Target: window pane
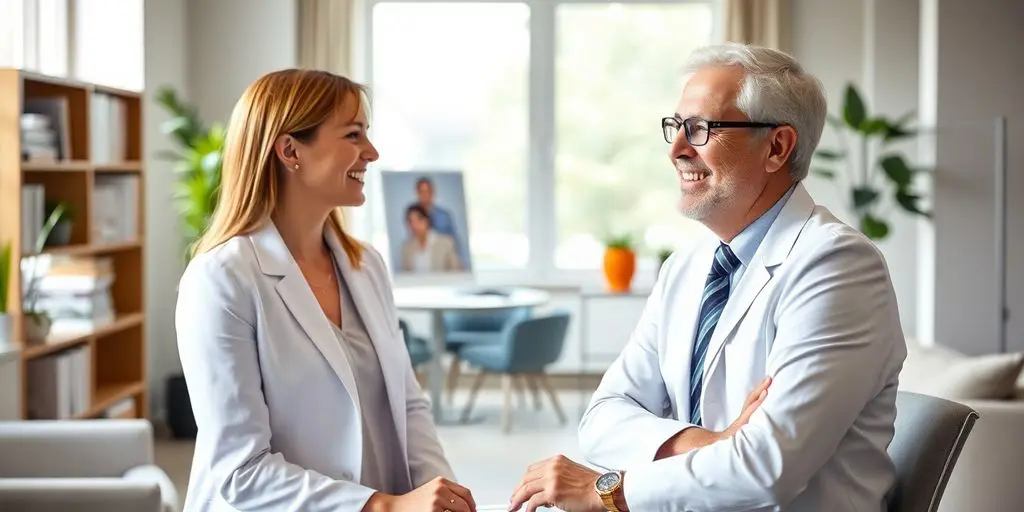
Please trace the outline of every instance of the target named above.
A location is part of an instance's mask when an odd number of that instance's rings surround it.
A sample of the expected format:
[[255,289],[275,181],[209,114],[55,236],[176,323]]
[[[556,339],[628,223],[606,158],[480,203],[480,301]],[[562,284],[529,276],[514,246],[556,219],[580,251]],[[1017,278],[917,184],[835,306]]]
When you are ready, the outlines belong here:
[[21,68],[24,64],[24,39],[25,35],[24,28],[23,2],[19,0],[0,1],[0,67],[8,67]]
[[[472,263],[475,270],[522,267],[527,263],[529,247],[525,232],[528,100],[529,8],[523,3],[381,3],[374,7],[372,53],[373,141],[381,155],[375,167],[379,170],[461,170],[464,174]],[[383,248],[387,240],[382,209],[376,209],[374,245]]]
[[683,218],[676,210],[679,188],[660,126],[660,119],[673,111],[681,91],[680,65],[693,48],[711,42],[712,16],[710,4],[562,4],[557,11],[556,88],[556,189],[558,244],[555,261],[560,268],[598,268],[603,254],[603,239],[608,235],[632,234],[643,250],[665,245],[680,247],[705,229],[699,223]]
[[141,90],[144,86],[144,29],[143,0],[119,0],[114,7],[112,0],[73,0],[75,4],[75,76],[82,80],[132,90]]

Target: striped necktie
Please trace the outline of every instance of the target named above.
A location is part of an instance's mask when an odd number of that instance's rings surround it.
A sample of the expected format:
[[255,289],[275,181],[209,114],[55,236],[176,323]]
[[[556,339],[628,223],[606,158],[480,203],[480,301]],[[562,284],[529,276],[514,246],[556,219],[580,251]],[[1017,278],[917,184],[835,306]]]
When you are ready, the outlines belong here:
[[707,279],[702,298],[696,339],[694,343],[691,362],[690,397],[690,422],[698,426],[702,425],[700,402],[705,357],[711,337],[728,299],[730,288],[730,274],[742,264],[729,247],[723,242],[716,251],[711,270]]

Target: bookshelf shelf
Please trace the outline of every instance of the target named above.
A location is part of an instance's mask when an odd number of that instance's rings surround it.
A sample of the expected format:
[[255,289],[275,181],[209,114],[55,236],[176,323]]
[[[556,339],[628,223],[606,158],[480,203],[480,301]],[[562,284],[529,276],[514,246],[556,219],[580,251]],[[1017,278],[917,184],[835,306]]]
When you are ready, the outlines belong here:
[[[8,294],[8,315],[12,326],[11,341],[19,350],[21,383],[20,400],[22,419],[67,419],[147,416],[148,396],[146,373],[144,237],[143,93],[0,67],[0,246],[9,243],[13,257]],[[50,312],[54,320],[46,337],[30,341],[32,329],[27,314],[32,305]],[[53,207],[62,204],[68,214],[40,251],[36,245],[39,232]],[[26,280],[37,271],[41,277],[31,298],[22,294]]]

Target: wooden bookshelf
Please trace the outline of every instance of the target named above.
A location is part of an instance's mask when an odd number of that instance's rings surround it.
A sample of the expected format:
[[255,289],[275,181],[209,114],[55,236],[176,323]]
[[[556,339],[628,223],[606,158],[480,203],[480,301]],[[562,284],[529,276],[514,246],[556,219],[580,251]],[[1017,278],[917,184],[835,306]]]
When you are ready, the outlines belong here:
[[[34,419],[29,402],[39,380],[38,362],[55,366],[61,356],[77,355],[77,377],[65,380],[59,388],[76,387],[73,410],[58,415],[57,419],[149,416],[146,372],[144,239],[143,94],[14,69],[0,68],[0,245],[11,243],[12,271],[8,303],[21,365],[21,406],[23,419]],[[63,243],[46,246],[42,252],[48,258],[102,259],[108,262],[114,278],[104,294],[113,305],[113,317],[100,321],[85,321],[88,326],[74,331],[52,330],[43,340],[28,341],[20,262],[38,256],[25,233],[46,215],[46,207],[61,202],[70,207],[73,214],[69,238]],[[26,134],[22,114],[28,112],[43,113],[50,125],[37,130]],[[51,129],[59,142],[39,149]],[[32,201],[25,199],[24,187],[37,191]]]

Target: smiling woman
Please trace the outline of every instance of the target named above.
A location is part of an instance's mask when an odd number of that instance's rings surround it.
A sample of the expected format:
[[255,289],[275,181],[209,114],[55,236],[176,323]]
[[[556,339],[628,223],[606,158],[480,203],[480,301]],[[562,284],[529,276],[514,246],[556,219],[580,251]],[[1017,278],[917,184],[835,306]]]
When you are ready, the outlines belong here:
[[474,508],[473,497],[454,478],[436,436],[428,403],[417,383],[399,325],[390,282],[381,255],[346,233],[338,208],[364,204],[364,172],[379,155],[367,135],[368,120],[363,87],[342,76],[321,71],[290,69],[267,74],[250,85],[238,102],[228,123],[223,162],[220,198],[209,229],[200,240],[179,285],[176,322],[180,358],[198,431],[185,509],[203,511],[226,507],[250,510],[312,509],[345,511],[408,510],[468,512]]

